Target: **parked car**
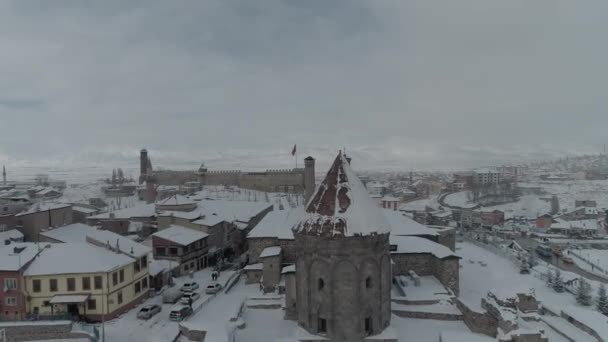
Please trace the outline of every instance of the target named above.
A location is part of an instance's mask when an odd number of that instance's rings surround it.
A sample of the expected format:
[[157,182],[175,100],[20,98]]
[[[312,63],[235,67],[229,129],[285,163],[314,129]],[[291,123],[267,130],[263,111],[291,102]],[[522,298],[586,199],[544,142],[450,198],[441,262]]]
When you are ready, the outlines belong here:
[[194,302],[200,298],[200,294],[199,294],[195,292],[185,292],[179,301],[183,304],[189,304],[190,299]]
[[186,284],[185,282],[181,288],[182,293],[183,292],[191,292],[199,288],[199,284],[196,282],[187,282]]
[[187,305],[179,305],[181,306],[174,307],[171,311],[169,316],[170,320],[175,321],[181,321],[187,317],[192,314],[193,310]]
[[220,291],[221,289],[221,285],[218,283],[211,283],[206,287],[205,292],[207,294],[214,294]]
[[175,303],[181,298],[183,294],[180,290],[175,287],[173,287],[165,290],[162,295],[163,297],[163,303]]
[[146,305],[141,308],[137,314],[137,318],[142,319],[149,319],[155,315],[161,312],[162,308],[158,305],[152,304],[150,305]]
[[562,256],[562,262],[570,264],[573,264],[574,262],[572,258],[566,256]]

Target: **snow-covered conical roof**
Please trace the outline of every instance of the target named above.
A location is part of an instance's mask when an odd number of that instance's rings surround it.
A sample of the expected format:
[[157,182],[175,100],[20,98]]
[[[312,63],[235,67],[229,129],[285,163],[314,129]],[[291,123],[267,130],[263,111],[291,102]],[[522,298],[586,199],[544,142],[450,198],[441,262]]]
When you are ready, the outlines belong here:
[[357,236],[390,233],[390,225],[381,211],[372,201],[366,189],[352,169],[345,156],[340,152],[328,172],[325,178],[307,204],[305,217],[293,228],[295,231],[311,235],[330,236]]

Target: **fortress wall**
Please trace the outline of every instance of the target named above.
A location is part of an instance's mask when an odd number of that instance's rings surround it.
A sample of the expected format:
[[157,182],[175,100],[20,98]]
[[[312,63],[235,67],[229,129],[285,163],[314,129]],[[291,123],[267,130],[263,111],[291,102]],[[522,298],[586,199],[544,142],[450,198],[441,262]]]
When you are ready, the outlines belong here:
[[157,184],[162,185],[181,185],[187,182],[194,181],[198,181],[198,173],[193,170],[178,171],[170,170],[160,170],[154,171],[154,175]]

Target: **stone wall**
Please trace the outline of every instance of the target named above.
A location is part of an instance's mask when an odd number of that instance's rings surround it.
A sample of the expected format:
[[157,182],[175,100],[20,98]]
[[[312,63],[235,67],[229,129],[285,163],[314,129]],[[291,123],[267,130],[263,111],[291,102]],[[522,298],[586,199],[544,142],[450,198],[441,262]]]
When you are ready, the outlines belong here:
[[280,280],[281,275],[282,263],[282,258],[281,254],[274,256],[270,256],[263,258],[263,282],[264,292],[273,292],[278,285]]
[[296,252],[298,256],[296,263],[296,296],[298,316],[298,324],[313,333],[319,333],[321,322],[326,321],[327,336],[337,341],[362,341],[365,334],[365,320],[370,323],[372,335],[380,333],[390,324],[391,314],[390,292],[391,288],[390,258],[389,251],[388,234],[333,238],[306,235],[301,233],[296,233]]
[[583,331],[584,331],[589,334],[598,339],[598,341],[602,342],[606,342],[608,341],[608,337],[604,336],[600,336],[593,328],[589,326],[584,323],[579,321],[563,312],[562,311],[561,316],[561,317],[565,319],[570,323]]
[[455,231],[452,227],[451,229],[447,229],[439,230],[438,233],[439,231],[438,243],[445,246],[449,248],[453,251],[455,251],[456,237]]
[[0,329],[5,329],[7,342],[34,341],[39,340],[68,339],[74,337],[71,332],[72,328],[72,321],[40,321],[38,322],[20,322],[0,323]]
[[448,288],[457,296],[459,295],[459,263],[460,259],[451,257],[442,259],[434,258],[434,275],[442,284]]
[[463,315],[464,322],[471,331],[477,333],[484,334],[491,337],[496,337],[498,330],[498,320],[485,311],[478,311],[471,308],[460,300],[456,298],[456,305]]

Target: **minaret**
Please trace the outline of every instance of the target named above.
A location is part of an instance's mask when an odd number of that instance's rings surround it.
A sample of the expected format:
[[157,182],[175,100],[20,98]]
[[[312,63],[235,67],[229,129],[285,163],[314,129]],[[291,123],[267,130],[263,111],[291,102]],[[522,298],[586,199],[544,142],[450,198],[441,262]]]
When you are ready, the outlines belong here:
[[309,156],[304,160],[305,167],[304,172],[304,181],[305,199],[305,203],[307,203],[312,195],[315,191],[315,159]]
[[7,186],[5,185],[7,185],[7,180],[6,175],[7,177],[6,170],[6,169],[4,165],[3,166],[3,185]]
[[148,166],[148,153],[146,149],[145,148],[140,151],[140,173],[139,184],[143,184],[146,174],[147,176]]

